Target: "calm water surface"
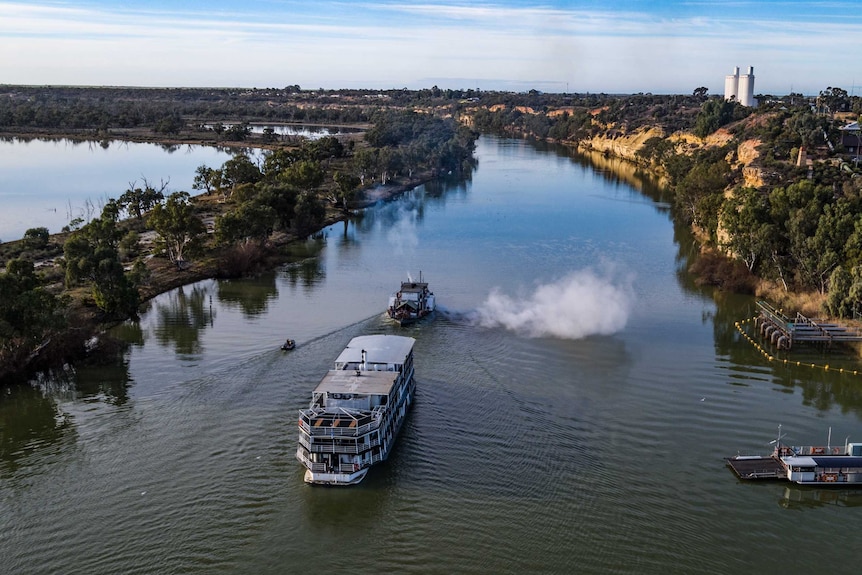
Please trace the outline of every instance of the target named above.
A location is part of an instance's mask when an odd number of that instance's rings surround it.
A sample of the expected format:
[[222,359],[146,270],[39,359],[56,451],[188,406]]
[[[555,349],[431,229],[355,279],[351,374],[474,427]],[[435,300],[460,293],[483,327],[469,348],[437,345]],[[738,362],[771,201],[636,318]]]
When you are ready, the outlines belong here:
[[87,221],[99,215],[107,200],[119,198],[134,182],[136,187],[143,187],[145,179],[159,190],[163,181],[168,184],[165,192],[184,191],[196,193],[192,188],[196,168],[203,163],[211,167],[219,167],[232,156],[227,150],[204,146],[171,146],[113,141],[100,143],[63,140],[0,140],[0,241],[20,239],[28,228],[47,227],[51,233],[58,233],[76,217]]
[[[861,438],[862,376],[770,362],[742,338],[733,324],[755,314],[749,297],[713,297],[694,288],[684,272],[692,248],[685,234],[675,228],[660,197],[630,173],[590,167],[558,150],[537,149],[524,142],[482,137],[478,150],[479,165],[470,180],[422,187],[296,247],[295,263],[253,280],[201,282],[153,299],[140,323],[120,327],[131,347],[115,361],[45,377],[26,387],[10,389],[0,401],[0,551],[4,573],[385,573],[762,573],[841,572],[859,556],[851,534],[862,527],[860,495],[739,482],[723,464],[725,455],[765,452],[781,423],[790,443],[825,442],[830,425],[834,444]],[[297,410],[307,405],[312,390],[351,336],[394,332],[416,338],[417,400],[391,458],[356,488],[316,488],[302,483],[303,468],[295,461]],[[444,307],[433,320],[402,330],[382,316],[388,294],[420,269]],[[842,353],[794,350],[793,359],[858,368]],[[298,349],[284,354],[277,347],[287,336],[298,340]]]

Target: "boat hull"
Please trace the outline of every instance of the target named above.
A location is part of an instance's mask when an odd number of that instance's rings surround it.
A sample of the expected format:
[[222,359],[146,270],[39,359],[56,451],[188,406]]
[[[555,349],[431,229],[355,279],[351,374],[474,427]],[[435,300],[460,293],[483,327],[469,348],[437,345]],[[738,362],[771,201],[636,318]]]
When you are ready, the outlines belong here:
[[416,315],[412,315],[407,317],[400,317],[392,312],[388,312],[389,318],[396,322],[401,326],[406,326],[414,324],[419,322],[429,317],[433,314],[433,310],[428,312]]
[[345,473],[330,473],[316,472],[306,469],[304,476],[304,481],[309,484],[341,486],[354,485],[359,483],[364,479],[368,471],[368,467],[349,474]]

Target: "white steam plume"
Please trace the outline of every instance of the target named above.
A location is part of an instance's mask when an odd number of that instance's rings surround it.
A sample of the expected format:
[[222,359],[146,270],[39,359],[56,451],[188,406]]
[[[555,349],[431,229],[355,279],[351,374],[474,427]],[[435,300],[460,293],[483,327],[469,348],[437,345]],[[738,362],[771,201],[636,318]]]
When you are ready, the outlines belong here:
[[387,231],[387,240],[394,248],[396,254],[401,255],[413,253],[419,244],[416,221],[417,215],[415,210],[399,210],[397,222]]
[[633,302],[632,278],[613,280],[609,270],[603,277],[591,270],[582,270],[573,273],[553,283],[537,287],[532,295],[525,299],[516,300],[494,289],[483,304],[478,308],[476,318],[479,324],[485,327],[504,327],[531,337],[549,336],[570,339],[579,339],[591,335],[615,333],[625,328]]

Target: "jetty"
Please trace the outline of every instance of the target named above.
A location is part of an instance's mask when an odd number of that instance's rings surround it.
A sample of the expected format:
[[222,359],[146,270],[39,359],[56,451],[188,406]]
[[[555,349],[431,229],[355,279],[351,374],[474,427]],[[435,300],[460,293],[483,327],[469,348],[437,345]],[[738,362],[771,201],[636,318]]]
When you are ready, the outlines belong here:
[[765,301],[757,301],[757,306],[759,314],[755,321],[755,327],[763,337],[767,339],[779,349],[791,349],[794,343],[816,343],[831,347],[833,343],[841,343],[862,342],[862,329],[843,325],[825,320],[809,318],[798,312],[795,318],[791,318]]

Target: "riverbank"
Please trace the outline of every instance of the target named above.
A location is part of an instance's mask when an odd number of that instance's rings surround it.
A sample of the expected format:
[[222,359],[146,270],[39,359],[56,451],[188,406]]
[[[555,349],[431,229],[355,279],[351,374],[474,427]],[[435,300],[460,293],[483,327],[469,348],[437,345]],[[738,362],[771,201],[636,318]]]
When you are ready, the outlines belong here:
[[[357,191],[352,201],[344,208],[327,207],[323,218],[318,226],[305,235],[276,231],[262,244],[252,243],[230,247],[220,246],[211,242],[205,253],[179,267],[163,256],[153,254],[153,231],[140,230],[140,252],[146,264],[146,279],[137,287],[142,304],[168,291],[207,279],[252,276],[275,268],[289,261],[285,248],[338,222],[345,220],[378,203],[387,201],[432,179],[432,174],[424,172],[383,185],[374,185]],[[108,335],[111,328],[130,318],[108,317],[97,308],[90,290],[80,286],[67,291],[63,287],[63,272],[56,262],[70,233],[60,233],[50,236],[49,243],[60,248],[48,260],[34,262],[40,273],[51,278],[49,290],[69,297],[67,312],[68,327],[61,332],[55,333],[32,350],[21,348],[18,353],[5,354],[0,370],[0,384],[21,381],[40,371],[89,358],[99,362],[99,355],[114,353],[119,345]],[[202,194],[193,197],[193,201],[207,204],[213,218],[228,207],[214,195]],[[3,245],[7,249],[25,240],[17,240]]]
[[[720,291],[753,295],[759,299],[764,299],[781,308],[798,312],[810,317],[824,317],[827,295],[816,291],[789,291],[776,281],[764,279],[754,275],[739,261],[729,256],[711,243],[704,229],[692,224],[690,228],[697,241],[699,253],[687,270],[698,285],[714,287]],[[575,149],[590,160],[593,164],[612,171],[625,182],[640,190],[643,186],[643,175],[647,176],[660,187],[669,190],[670,184],[667,172],[659,165],[645,161],[639,153],[650,138],[665,138],[663,132],[655,128],[648,128],[633,135],[610,138],[603,135],[573,142],[555,142]],[[759,141],[745,140],[738,145],[735,152],[737,160],[735,168],[741,173],[747,185],[763,185],[762,171],[758,166],[759,155],[756,151]],[[716,147],[726,144],[731,137],[727,129],[721,129],[708,138],[697,138],[692,135],[676,134],[668,140],[683,144],[689,152],[701,148]]]

